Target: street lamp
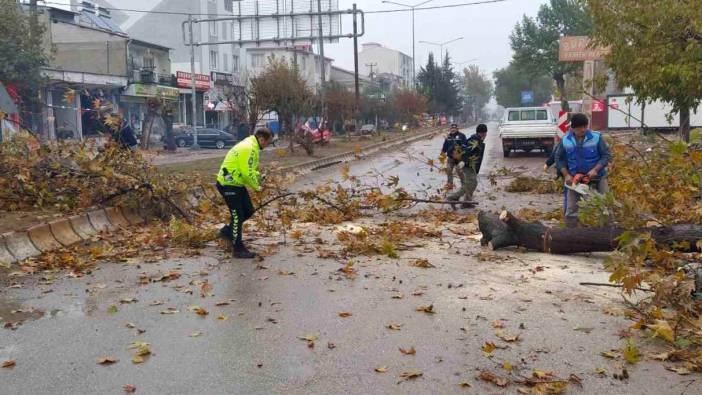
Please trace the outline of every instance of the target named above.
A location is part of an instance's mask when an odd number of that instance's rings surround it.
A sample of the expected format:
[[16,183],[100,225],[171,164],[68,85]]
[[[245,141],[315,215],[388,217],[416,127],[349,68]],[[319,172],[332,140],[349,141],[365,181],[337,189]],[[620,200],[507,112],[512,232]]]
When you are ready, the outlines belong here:
[[478,60],[478,58],[473,58],[465,61],[454,63],[454,65],[458,66],[472,62]]
[[440,62],[443,62],[443,47],[448,44],[460,40],[461,40],[465,37],[460,37],[439,43],[427,41],[420,41],[418,42],[437,46],[441,47],[440,48]]
[[426,4],[434,0],[427,0],[422,2],[415,5],[409,5],[392,1],[383,0],[382,3],[398,5],[404,7],[411,9],[412,19],[412,63],[413,67],[412,74],[412,87],[415,88],[416,64],[415,65],[416,60],[415,49],[415,21],[414,16],[415,12],[415,8]]

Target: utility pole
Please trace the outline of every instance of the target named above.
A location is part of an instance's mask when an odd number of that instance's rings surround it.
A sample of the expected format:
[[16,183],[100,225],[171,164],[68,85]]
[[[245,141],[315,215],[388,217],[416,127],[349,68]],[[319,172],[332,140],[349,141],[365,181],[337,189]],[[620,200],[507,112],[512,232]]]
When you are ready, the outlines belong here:
[[318,16],[318,29],[320,60],[320,78],[321,84],[320,88],[321,110],[323,119],[326,119],[325,92],[325,58],[324,54],[323,33],[321,0],[317,0]]
[[193,23],[192,14],[188,15],[189,31],[190,55],[191,70],[192,106],[191,112],[192,116],[193,137],[193,144],[190,149],[196,150],[200,148],[198,144],[197,117],[197,113],[196,86],[195,63],[195,50],[193,35]]
[[369,68],[370,68],[370,76],[372,82],[374,80],[374,76],[373,69],[375,67],[379,64],[376,63],[366,63],[365,66]]
[[356,111],[358,111],[360,100],[359,75],[358,54],[357,26],[357,15],[356,17],[357,6],[355,2],[353,5],[353,33],[354,55],[354,73],[355,95]]

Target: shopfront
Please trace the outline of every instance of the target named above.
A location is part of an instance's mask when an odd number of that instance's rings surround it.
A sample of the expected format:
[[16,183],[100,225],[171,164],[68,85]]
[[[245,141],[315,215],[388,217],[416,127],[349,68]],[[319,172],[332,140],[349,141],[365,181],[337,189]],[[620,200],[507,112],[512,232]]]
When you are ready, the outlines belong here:
[[[176,84],[179,94],[175,117],[177,124],[192,125],[192,81],[191,74],[186,72],[176,71]],[[196,74],[196,121],[198,126],[204,126],[205,122],[206,102],[205,93],[211,89],[210,77],[208,75]]]
[[[142,135],[149,112],[149,99],[158,99],[164,102],[163,104],[175,106],[178,100],[179,94],[178,89],[173,87],[153,84],[132,83],[125,89],[120,98],[120,107],[125,117],[137,135]],[[158,139],[163,133],[162,120],[157,120],[155,126],[157,127],[152,126],[152,138]]]

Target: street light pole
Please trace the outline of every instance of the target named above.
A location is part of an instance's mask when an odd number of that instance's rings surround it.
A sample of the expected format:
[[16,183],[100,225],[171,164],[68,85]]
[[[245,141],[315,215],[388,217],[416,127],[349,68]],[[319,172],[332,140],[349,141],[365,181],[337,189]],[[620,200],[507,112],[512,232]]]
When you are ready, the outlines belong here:
[[439,43],[427,41],[420,41],[418,42],[437,46],[441,47],[440,48],[440,63],[443,62],[443,55],[444,57],[443,51],[443,47],[448,44],[452,43],[459,40],[461,40],[465,37],[459,37]]
[[423,2],[419,3],[415,5],[410,5],[387,0],[383,0],[382,3],[397,5],[403,7],[405,7],[411,10],[412,26],[412,67],[413,65],[412,74],[412,87],[416,89],[416,64],[415,41],[415,9],[434,0],[427,0]]

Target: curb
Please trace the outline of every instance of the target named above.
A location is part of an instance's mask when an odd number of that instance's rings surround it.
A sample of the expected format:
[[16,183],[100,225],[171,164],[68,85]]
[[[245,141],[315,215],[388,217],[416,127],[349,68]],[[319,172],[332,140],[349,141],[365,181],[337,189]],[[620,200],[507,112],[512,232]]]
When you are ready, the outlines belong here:
[[[107,232],[134,225],[144,224],[148,218],[137,209],[129,208],[107,207],[92,210],[79,214],[37,225],[25,230],[11,232],[0,235],[0,266],[6,266],[49,251],[70,246],[89,239],[101,232]],[[437,128],[416,135],[377,143],[367,146],[358,151],[350,151],[298,164],[280,168],[280,171],[294,171],[301,174],[307,174],[318,168],[328,167],[358,159],[362,159],[381,150],[414,142],[428,137],[438,132],[441,128]],[[193,190],[186,195],[186,203],[195,208],[199,203],[198,192]]]

